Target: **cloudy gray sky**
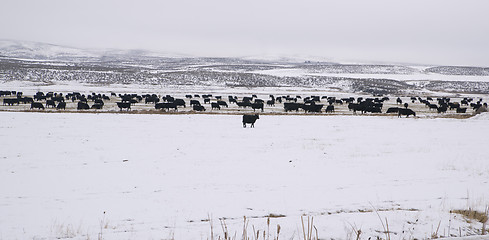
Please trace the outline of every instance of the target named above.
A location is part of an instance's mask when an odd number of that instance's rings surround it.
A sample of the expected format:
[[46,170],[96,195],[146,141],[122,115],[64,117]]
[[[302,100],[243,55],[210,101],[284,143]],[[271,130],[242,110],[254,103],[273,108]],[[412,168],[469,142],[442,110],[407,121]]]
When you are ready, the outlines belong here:
[[156,1],[152,0],[1,0],[0,38],[44,42],[86,48],[104,48],[145,49],[204,56],[307,55],[324,57],[332,60],[361,61],[371,61],[463,65],[489,66],[489,1],[485,0],[371,0],[341,0],[336,1],[322,0],[182,0]]

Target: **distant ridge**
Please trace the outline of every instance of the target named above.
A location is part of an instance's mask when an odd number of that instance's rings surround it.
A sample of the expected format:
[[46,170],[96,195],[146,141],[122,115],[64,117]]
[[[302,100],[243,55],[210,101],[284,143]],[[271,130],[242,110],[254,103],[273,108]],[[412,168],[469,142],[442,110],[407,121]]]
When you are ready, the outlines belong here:
[[79,61],[100,59],[106,56],[133,57],[164,57],[179,58],[190,57],[185,55],[168,53],[162,53],[138,49],[125,50],[117,49],[85,49],[67,46],[46,43],[26,41],[21,41],[4,39],[0,39],[0,56],[4,56],[14,58],[20,58],[34,60],[49,60],[72,61]]

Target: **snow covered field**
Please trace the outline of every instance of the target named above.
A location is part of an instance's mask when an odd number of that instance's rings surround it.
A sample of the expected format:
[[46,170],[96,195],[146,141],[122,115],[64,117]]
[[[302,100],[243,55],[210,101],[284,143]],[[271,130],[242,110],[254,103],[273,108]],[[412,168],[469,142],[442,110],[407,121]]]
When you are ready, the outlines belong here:
[[57,239],[61,238],[96,239],[211,239],[209,215],[212,219],[215,240],[223,235],[218,218],[225,218],[230,233],[240,239],[243,231],[243,215],[249,219],[248,232],[267,230],[267,216],[281,216],[271,219],[270,233],[274,236],[278,223],[281,227],[280,239],[299,239],[302,233],[300,215],[312,216],[320,238],[355,239],[353,229],[362,230],[361,238],[385,237],[383,226],[387,220],[391,239],[423,238],[480,234],[482,223],[470,222],[449,210],[472,208],[483,212],[489,204],[489,160],[486,146],[489,139],[489,115],[485,113],[468,119],[434,119],[356,116],[261,116],[254,129],[242,128],[240,115],[158,115],[0,112],[0,181],[2,193],[0,197],[0,239]]
[[368,79],[389,79],[401,81],[452,81],[475,82],[489,82],[489,76],[477,76],[455,75],[449,75],[433,73],[417,72],[409,74],[383,74],[379,73],[375,74],[361,73],[342,73],[320,72],[313,72],[302,69],[293,69],[278,69],[268,70],[254,71],[254,73],[263,74],[282,77],[289,76],[287,77],[312,76],[318,76],[341,77],[349,78]]

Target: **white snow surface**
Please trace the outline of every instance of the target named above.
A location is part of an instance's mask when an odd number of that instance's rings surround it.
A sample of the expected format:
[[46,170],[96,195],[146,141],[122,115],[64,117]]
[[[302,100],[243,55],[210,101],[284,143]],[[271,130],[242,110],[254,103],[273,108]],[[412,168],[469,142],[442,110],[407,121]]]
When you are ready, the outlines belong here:
[[266,215],[279,213],[285,217],[271,219],[270,233],[274,237],[278,223],[281,227],[280,239],[299,239],[302,232],[300,215],[312,216],[320,238],[353,239],[353,228],[362,230],[362,240],[377,236],[386,238],[381,221],[387,221],[392,239],[430,238],[434,234],[441,236],[475,235],[482,225],[476,222],[468,223],[462,216],[449,213],[453,209],[474,209],[482,211],[488,206],[489,166],[487,147],[489,128],[487,113],[468,119],[427,119],[357,116],[261,116],[253,128],[242,128],[240,115],[183,115],[43,113],[0,112],[0,181],[2,193],[0,197],[0,239],[159,239],[211,239],[210,222],[204,221],[211,215],[215,239],[223,235],[218,218],[225,218],[230,234],[240,237],[243,231],[243,215],[249,218],[248,232],[252,232],[252,226],[261,231],[267,230]]
[[254,71],[253,73],[265,74],[269,75],[282,77],[319,76],[323,76],[344,78],[367,79],[388,79],[400,81],[453,81],[476,82],[489,82],[489,76],[478,76],[456,75],[449,75],[433,73],[426,73],[421,71],[410,74],[387,74],[379,73],[375,74],[359,73],[330,73],[326,71],[324,72],[316,72],[310,71],[303,69],[292,68],[290,69],[280,69],[264,70]]

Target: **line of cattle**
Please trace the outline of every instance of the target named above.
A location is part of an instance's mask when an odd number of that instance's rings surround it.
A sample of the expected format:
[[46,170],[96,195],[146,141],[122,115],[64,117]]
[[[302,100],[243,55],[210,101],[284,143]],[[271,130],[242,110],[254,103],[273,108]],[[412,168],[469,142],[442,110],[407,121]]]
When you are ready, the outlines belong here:
[[[323,109],[327,113],[335,112],[335,105],[339,105],[348,104],[349,111],[365,113],[367,112],[374,113],[382,113],[383,106],[384,102],[390,99],[387,97],[366,98],[360,97],[339,98],[324,96],[310,96],[303,98],[300,96],[279,96],[269,95],[270,99],[265,101],[256,97],[256,95],[246,96],[240,99],[236,96],[228,96],[228,102],[224,101],[222,96],[213,96],[212,94],[200,95],[185,95],[194,111],[207,111],[198,99],[203,98],[203,104],[210,104],[212,110],[216,109],[220,110],[223,107],[229,107],[228,103],[235,104],[240,108],[250,108],[254,111],[259,110],[264,111],[265,105],[272,107],[277,103],[283,103],[284,112],[301,111],[315,113],[321,113]],[[9,91],[0,91],[0,97],[4,97],[3,101],[3,105],[31,104],[31,109],[45,109],[44,104],[48,107],[59,109],[66,109],[66,101],[77,102],[77,110],[96,109],[102,109],[105,105],[104,101],[109,101],[113,98],[117,98],[121,100],[115,103],[120,110],[130,110],[133,105],[144,102],[146,104],[154,104],[154,109],[171,110],[177,111],[179,107],[186,107],[187,102],[183,99],[177,98],[167,95],[161,97],[155,94],[147,94],[143,95],[133,94],[119,94],[111,93],[110,97],[104,94],[99,94],[93,93],[86,95],[77,92],[73,92],[66,94],[49,92],[45,94],[42,92],[38,92],[32,97],[23,96],[23,92]],[[425,104],[427,108],[435,110],[439,113],[444,113],[450,110],[456,110],[456,113],[465,113],[468,108],[463,106],[470,106],[473,110],[477,110],[483,106],[487,108],[487,103],[482,103],[482,99],[475,101],[471,98],[465,98],[459,102],[451,102],[450,98],[445,97],[436,99],[437,104],[430,96],[425,99],[418,97],[411,97],[410,100],[413,103],[417,102]],[[416,116],[415,112],[408,108],[408,103],[403,103],[402,99],[398,97],[395,101],[402,107],[396,107],[388,108],[386,113],[398,113],[398,116],[405,115],[407,116],[412,115]],[[88,103],[89,101],[93,102],[92,107]],[[320,104],[323,100],[328,104]]]

